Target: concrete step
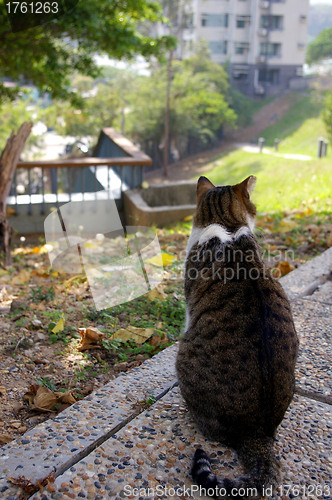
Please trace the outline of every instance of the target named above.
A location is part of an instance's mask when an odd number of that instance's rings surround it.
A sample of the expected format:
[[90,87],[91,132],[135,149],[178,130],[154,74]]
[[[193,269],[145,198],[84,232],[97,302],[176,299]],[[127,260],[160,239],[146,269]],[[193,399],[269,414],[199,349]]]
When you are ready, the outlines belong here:
[[[192,485],[189,472],[195,445],[200,445],[212,456],[214,470],[221,476],[234,477],[242,472],[235,452],[219,443],[209,441],[199,432],[191,419],[177,387],[174,366],[177,346],[174,345],[136,368],[119,377],[88,397],[28,432],[18,440],[12,442],[0,449],[0,499],[15,500],[24,498],[24,489],[10,481],[10,477],[26,488],[32,486],[27,496],[35,500],[78,499],[84,498],[96,500],[130,498],[199,498],[199,493]],[[332,253],[332,248],[280,280],[291,299],[295,322],[300,339],[300,349],[296,372],[298,390],[278,430],[275,448],[281,459],[282,481],[276,497],[284,500],[290,498],[332,498],[332,384],[331,380],[332,288],[329,281],[319,287],[319,278],[331,272]],[[33,485],[46,484],[42,492],[34,493]],[[153,396],[157,401],[150,406]],[[312,295],[304,295],[309,290]]]

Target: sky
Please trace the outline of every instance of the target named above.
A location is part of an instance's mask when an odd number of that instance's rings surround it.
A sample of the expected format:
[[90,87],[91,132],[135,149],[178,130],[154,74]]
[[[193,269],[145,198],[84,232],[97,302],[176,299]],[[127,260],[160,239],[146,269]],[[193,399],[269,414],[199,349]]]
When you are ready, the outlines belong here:
[[313,4],[327,4],[332,5],[332,0],[310,0],[310,4],[312,5]]

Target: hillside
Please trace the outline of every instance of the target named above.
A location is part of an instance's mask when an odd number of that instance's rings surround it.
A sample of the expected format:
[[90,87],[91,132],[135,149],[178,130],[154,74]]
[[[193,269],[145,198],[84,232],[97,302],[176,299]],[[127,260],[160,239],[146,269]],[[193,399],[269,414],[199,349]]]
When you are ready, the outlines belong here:
[[310,5],[309,11],[308,24],[308,43],[314,40],[321,31],[327,28],[332,27],[332,4],[317,4],[313,5]]

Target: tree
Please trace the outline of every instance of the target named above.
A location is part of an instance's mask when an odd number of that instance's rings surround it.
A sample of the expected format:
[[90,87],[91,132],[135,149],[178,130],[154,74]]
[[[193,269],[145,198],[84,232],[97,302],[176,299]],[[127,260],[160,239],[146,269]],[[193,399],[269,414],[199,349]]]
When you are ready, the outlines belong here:
[[69,77],[74,71],[94,77],[98,75],[99,71],[93,58],[96,52],[118,59],[130,59],[140,54],[146,57],[155,56],[160,58],[165,50],[174,46],[175,40],[171,36],[154,37],[141,35],[136,26],[142,21],[155,22],[162,19],[160,5],[150,0],[119,0],[115,2],[107,0],[85,0],[77,3],[75,7],[64,15],[45,24],[23,31],[13,33],[7,16],[7,8],[4,1],[0,0],[0,77],[8,77],[20,83],[15,89],[9,89],[0,83],[0,104],[4,99],[13,98],[17,95],[20,85],[25,82],[33,83],[43,92],[49,92],[51,97],[66,100],[70,97],[75,102],[76,95],[69,90]]
[[330,92],[326,97],[324,103],[324,109],[322,113],[322,117],[328,134],[331,141],[332,141],[332,92]]
[[313,42],[309,44],[308,49],[307,47],[306,62],[310,65],[316,63],[324,59],[332,58],[332,27],[323,30]]
[[[235,125],[236,115],[229,105],[226,99],[226,94],[229,87],[226,74],[222,67],[216,63],[209,62],[201,68],[198,67],[198,61],[194,58],[182,61],[174,61],[172,65],[172,84],[170,90],[170,102],[169,121],[170,141],[174,144],[182,156],[186,153],[189,139],[194,139],[196,144],[207,147],[218,141],[218,133],[224,124]],[[165,99],[167,87],[167,66],[163,65],[155,70],[150,77],[143,79],[136,93],[132,96],[131,111],[127,117],[129,135],[135,140],[145,145],[148,141],[152,141],[158,145],[162,144],[164,139],[165,115]]]
[[32,129],[32,122],[24,122],[16,134],[13,131],[2,153],[0,159],[0,251],[4,252],[5,258],[5,265],[10,265],[11,230],[6,215],[6,201],[9,194],[16,166],[25,143]]

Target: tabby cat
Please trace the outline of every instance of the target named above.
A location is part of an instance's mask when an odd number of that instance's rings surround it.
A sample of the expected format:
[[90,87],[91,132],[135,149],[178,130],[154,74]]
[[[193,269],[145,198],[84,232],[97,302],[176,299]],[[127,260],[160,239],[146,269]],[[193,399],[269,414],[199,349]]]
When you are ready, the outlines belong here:
[[255,488],[258,496],[263,495],[265,489],[277,486],[279,478],[279,466],[273,450],[273,441],[277,429],[293,396],[295,383],[294,372],[298,348],[298,341],[288,300],[279,282],[273,277],[263,261],[260,249],[253,233],[256,210],[250,198],[250,193],[254,187],[257,178],[250,176],[241,183],[233,186],[216,187],[205,177],[199,178],[197,186],[197,210],[193,220],[193,230],[188,242],[185,275],[185,292],[187,309],[185,334],[180,342],[176,365],[180,389],[190,411],[201,431],[208,437],[235,448],[246,471],[245,475],[236,479],[219,479],[211,471],[209,458],[202,449],[196,450],[191,474],[195,482],[205,488],[219,488],[230,499],[232,488]]

